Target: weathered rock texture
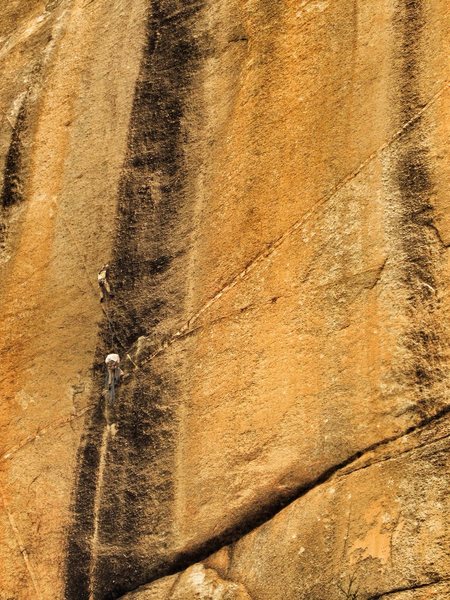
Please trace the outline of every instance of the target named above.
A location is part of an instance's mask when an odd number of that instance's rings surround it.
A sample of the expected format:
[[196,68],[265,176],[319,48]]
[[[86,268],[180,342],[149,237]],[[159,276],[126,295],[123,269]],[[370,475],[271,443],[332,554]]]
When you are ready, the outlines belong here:
[[[126,595],[129,599],[318,600],[346,598],[416,600],[449,596],[450,564],[445,545],[448,499],[449,276],[450,210],[448,195],[448,6],[444,0],[310,1],[56,0],[50,2],[17,0],[0,9],[2,82],[0,86],[1,242],[0,387],[2,533],[0,599],[107,600]],[[104,354],[113,349],[121,354],[128,375],[112,407],[102,396]],[[115,296],[106,306],[99,305],[95,272],[108,259]]]
[[195,565],[180,576],[167,577],[124,598],[131,599],[161,598],[167,600],[180,597],[209,599],[238,598],[221,589],[213,594],[209,574],[214,569],[227,583],[242,586],[249,598],[265,600],[297,599],[320,600],[350,597],[344,592],[354,591],[358,598],[370,599],[390,597],[396,592],[409,593],[414,598],[447,598],[450,590],[450,566],[448,558],[448,470],[449,466],[448,445],[449,428],[446,419],[438,419],[433,427],[425,427],[412,434],[382,445],[341,469],[280,512],[266,523],[206,560],[204,565]]

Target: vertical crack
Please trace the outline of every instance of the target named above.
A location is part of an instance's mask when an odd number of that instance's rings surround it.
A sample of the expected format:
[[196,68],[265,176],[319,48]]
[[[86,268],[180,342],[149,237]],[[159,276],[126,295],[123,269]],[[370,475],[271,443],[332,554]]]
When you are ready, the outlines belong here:
[[104,478],[108,445],[108,428],[104,426],[100,447],[99,456],[99,462],[96,486],[93,509],[93,516],[92,551],[89,574],[89,600],[95,600],[95,572],[99,550],[99,538],[100,518],[101,502],[103,490]]
[[0,491],[0,494],[5,511],[8,517],[8,520],[15,540],[25,564],[26,569],[30,578],[37,599],[42,600],[42,596],[36,575],[32,566],[30,558],[26,549],[12,513],[8,505],[5,497],[3,491]]

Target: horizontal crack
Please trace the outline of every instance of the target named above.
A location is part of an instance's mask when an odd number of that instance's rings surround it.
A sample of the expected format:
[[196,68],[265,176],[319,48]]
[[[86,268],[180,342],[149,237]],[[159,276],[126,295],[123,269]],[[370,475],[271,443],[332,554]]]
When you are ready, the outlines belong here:
[[442,583],[450,582],[450,578],[441,578],[443,579],[434,580],[427,582],[421,583],[411,584],[407,586],[399,587],[392,590],[368,597],[367,600],[381,600],[387,596],[410,591],[418,589],[422,589],[428,587],[438,585]]

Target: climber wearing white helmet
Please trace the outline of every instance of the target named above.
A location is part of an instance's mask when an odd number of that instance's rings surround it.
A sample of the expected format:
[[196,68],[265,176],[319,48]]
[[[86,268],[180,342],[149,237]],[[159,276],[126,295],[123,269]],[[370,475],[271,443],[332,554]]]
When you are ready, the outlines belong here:
[[118,354],[114,353],[111,353],[106,356],[105,362],[107,369],[107,381],[106,381],[108,389],[110,389],[119,383],[122,376],[123,372],[120,367],[120,358]]

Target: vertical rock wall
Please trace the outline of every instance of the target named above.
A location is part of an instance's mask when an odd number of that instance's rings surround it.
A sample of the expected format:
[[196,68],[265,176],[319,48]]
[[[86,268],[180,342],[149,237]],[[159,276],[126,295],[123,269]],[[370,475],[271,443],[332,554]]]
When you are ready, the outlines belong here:
[[[220,0],[215,2],[69,0],[57,2],[14,3],[2,10],[4,45],[0,51],[5,77],[0,92],[3,115],[0,149],[3,165],[1,253],[1,387],[3,544],[1,592],[6,598],[62,598],[72,600],[116,598],[159,577],[158,582],[132,593],[131,598],[337,599],[358,589],[358,598],[445,596],[449,569],[443,551],[446,467],[448,355],[448,246],[450,239],[447,190],[446,4],[441,0],[315,1]],[[127,376],[112,406],[102,396],[104,354],[112,349],[121,354]],[[98,305],[95,270],[109,259],[115,298],[105,306]],[[188,569],[174,578],[164,576],[184,567]]]
[[73,2],[14,2],[0,8],[2,31],[1,136],[1,163],[3,168],[0,338],[1,354],[1,488],[2,492],[0,578],[1,598],[64,598],[64,559],[76,469],[76,458],[86,414],[91,410],[93,389],[97,384],[92,371],[102,312],[98,299],[96,275],[99,264],[109,257],[114,233],[118,185],[126,146],[133,91],[141,57],[147,3]]

